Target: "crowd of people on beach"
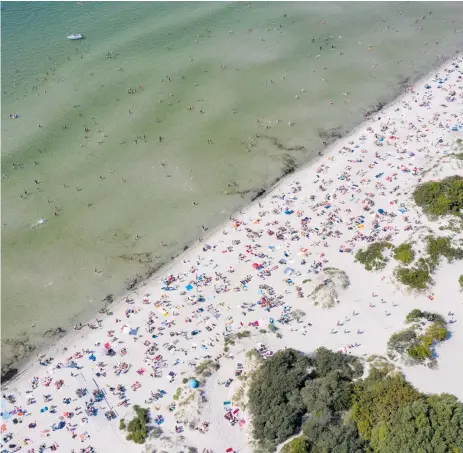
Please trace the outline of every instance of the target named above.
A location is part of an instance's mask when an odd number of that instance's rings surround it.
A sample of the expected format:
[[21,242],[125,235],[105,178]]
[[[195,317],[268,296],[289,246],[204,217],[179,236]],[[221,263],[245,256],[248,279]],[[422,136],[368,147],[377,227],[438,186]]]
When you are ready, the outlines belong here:
[[[75,328],[82,340],[64,348],[55,356],[39,357],[40,371],[35,370],[26,387],[20,375],[21,388],[13,381],[2,390],[2,453],[25,452],[67,451],[85,453],[104,452],[101,439],[119,438],[114,443],[115,452],[128,445],[115,424],[122,418],[131,419],[133,404],[148,405],[152,423],[162,427],[170,426],[171,436],[182,436],[189,428],[204,434],[217,424],[228,423],[236,429],[245,429],[248,423],[243,409],[228,400],[228,388],[233,389],[235,374],[228,375],[223,388],[224,420],[209,419],[208,411],[202,411],[193,427],[180,418],[173,390],[204,360],[220,363],[231,360],[242,373],[240,358],[232,345],[228,351],[222,346],[228,337],[238,343],[239,334],[248,330],[251,337],[273,330],[308,336],[317,320],[315,315],[309,321],[297,319],[296,311],[308,297],[307,280],[325,284],[329,278],[324,269],[354,261],[354,252],[374,241],[396,241],[416,231],[422,223],[419,210],[414,205],[410,194],[413,187],[422,180],[423,171],[447,150],[451,134],[463,130],[462,112],[448,109],[447,104],[461,104],[463,97],[463,75],[460,58],[455,58],[425,86],[408,86],[409,96],[395,104],[395,110],[376,113],[365,130],[332,152],[309,172],[283,183],[264,199],[258,201],[242,214],[231,216],[229,225],[205,239],[167,275],[133,291],[117,305],[102,312],[103,318]],[[349,308],[349,314],[331,326],[323,326],[327,334],[339,336],[338,350],[349,354],[354,349],[362,350],[362,336],[369,326],[361,323],[362,309]],[[389,317],[398,303],[373,292],[363,307],[373,310],[383,307],[383,316]],[[256,349],[265,360],[273,354],[263,344]],[[206,402],[208,386],[195,390]],[[212,440],[208,451],[217,452]],[[337,304],[344,303],[341,291]],[[237,451],[233,445],[227,451]]]

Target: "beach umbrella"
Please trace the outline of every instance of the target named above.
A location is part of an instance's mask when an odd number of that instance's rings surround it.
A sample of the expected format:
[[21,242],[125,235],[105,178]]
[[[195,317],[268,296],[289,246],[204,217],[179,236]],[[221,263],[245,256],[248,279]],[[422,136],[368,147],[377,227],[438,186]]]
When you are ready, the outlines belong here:
[[378,213],[380,214],[384,214],[385,211],[382,209],[378,209]]
[[253,263],[252,266],[254,269],[259,269],[260,267],[261,266],[257,263]]
[[198,387],[199,386],[199,382],[195,379],[191,378],[188,382],[188,386],[193,389]]

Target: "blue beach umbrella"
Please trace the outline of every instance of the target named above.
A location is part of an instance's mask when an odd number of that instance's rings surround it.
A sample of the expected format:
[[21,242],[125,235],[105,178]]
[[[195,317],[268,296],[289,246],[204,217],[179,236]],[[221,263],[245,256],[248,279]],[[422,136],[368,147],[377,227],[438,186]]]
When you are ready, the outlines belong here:
[[191,378],[188,382],[188,386],[193,389],[198,387],[199,386],[199,382],[195,379]]

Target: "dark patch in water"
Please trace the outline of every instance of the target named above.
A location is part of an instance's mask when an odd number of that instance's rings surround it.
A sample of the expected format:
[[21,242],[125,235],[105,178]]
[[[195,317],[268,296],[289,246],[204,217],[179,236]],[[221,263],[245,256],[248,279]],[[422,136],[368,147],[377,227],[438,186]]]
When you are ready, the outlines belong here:
[[253,202],[258,199],[262,197],[262,196],[266,194],[266,190],[261,188],[262,189],[259,189],[255,195],[251,198],[251,202]]
[[307,149],[305,147],[301,145],[297,145],[292,147],[287,147],[282,144],[278,139],[278,138],[265,135],[262,135],[256,134],[255,138],[259,139],[260,138],[264,138],[269,140],[274,144],[276,148],[281,149],[287,151],[299,151]]
[[119,259],[120,258],[126,261],[135,261],[141,264],[148,264],[152,262],[153,261],[152,252],[141,252],[143,253],[139,253],[127,254],[119,255]]
[[9,368],[11,369],[7,369],[4,373],[2,370],[1,381],[2,386],[4,384],[13,378],[17,375],[19,370],[16,368]]
[[341,127],[333,127],[335,128],[325,129],[322,128],[316,130],[318,135],[322,140],[323,144],[326,146],[335,141],[342,138],[344,134],[343,133],[341,129]]

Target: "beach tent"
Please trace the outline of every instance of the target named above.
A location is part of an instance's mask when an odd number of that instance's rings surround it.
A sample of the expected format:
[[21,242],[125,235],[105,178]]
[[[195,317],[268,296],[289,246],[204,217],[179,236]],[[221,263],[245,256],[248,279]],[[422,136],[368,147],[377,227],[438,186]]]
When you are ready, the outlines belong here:
[[199,383],[196,379],[192,378],[188,380],[188,386],[193,389],[196,388],[198,388],[199,384]]
[[130,329],[129,335],[133,335],[134,336],[138,334],[138,332],[139,328],[137,327],[138,328],[134,328]]

